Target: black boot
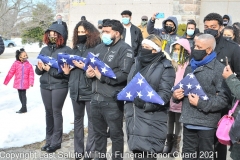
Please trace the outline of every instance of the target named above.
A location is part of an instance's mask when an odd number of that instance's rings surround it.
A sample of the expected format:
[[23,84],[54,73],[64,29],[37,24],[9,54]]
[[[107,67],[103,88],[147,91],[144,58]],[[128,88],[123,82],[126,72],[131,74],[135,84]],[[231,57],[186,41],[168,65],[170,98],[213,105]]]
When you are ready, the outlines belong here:
[[58,145],[54,146],[50,146],[46,148],[46,152],[51,153],[52,153],[61,148],[61,145]]
[[41,147],[41,151],[46,151],[46,149],[51,145],[49,144],[45,144],[45,145]]
[[167,139],[165,140],[167,140],[163,150],[163,153],[170,153],[172,149],[173,143],[173,134],[167,134]]
[[20,110],[15,113],[26,113],[27,111],[27,110],[26,106],[23,106]]
[[180,146],[181,136],[173,135],[173,145],[172,149],[170,153],[170,157],[178,157],[178,156],[180,153]]

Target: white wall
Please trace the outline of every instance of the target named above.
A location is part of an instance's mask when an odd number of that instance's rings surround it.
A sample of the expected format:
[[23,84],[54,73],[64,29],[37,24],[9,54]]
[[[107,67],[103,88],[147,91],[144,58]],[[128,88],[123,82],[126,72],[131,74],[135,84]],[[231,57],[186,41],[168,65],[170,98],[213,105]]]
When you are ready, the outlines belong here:
[[204,28],[203,20],[206,15],[212,12],[218,13],[219,14],[223,16],[223,15],[228,14],[232,16],[232,22],[240,22],[240,0],[202,0],[201,3],[200,13],[199,24],[200,24],[199,27],[200,31],[203,32]]
[[[86,4],[84,5],[77,4],[73,2],[70,2],[69,23],[68,21],[69,35],[69,39],[71,40],[73,30],[75,26],[80,20],[81,16],[86,16],[86,19],[92,23],[97,26],[98,19],[99,20],[101,20],[107,18],[121,20],[121,12],[124,10],[130,10],[132,13],[132,23],[135,25],[139,25],[141,21],[141,17],[145,14],[149,18],[156,12],[163,12],[165,13],[165,17],[172,15],[173,11],[172,0],[86,0]],[[156,27],[162,27],[161,22],[162,24],[162,20],[158,20],[156,23]]]

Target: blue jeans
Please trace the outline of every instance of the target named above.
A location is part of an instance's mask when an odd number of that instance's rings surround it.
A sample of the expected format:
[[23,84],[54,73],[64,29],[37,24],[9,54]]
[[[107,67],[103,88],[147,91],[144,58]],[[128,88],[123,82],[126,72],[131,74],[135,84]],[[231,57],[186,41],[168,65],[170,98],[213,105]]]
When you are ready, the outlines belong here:
[[[92,100],[91,103],[92,120],[95,139],[95,149],[96,151],[102,153],[100,154],[105,154],[106,153],[107,141],[107,127],[109,127],[110,133],[110,137],[112,141],[112,159],[114,160],[118,159],[123,159],[123,148],[124,144],[123,133],[122,126],[123,128],[123,106],[118,103],[114,101],[100,101]],[[102,158],[97,158],[100,159],[108,159],[106,158],[100,157]]]

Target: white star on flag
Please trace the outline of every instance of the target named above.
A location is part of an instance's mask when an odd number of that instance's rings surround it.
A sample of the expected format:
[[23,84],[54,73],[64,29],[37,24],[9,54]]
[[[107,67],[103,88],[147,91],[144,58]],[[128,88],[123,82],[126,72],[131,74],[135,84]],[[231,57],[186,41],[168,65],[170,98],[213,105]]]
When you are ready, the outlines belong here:
[[192,85],[190,83],[187,85],[188,89],[191,89]]
[[94,57],[89,59],[91,60],[91,61],[94,65],[95,60],[96,61]]
[[179,84],[180,88],[183,88],[183,84],[181,83]]
[[62,58],[62,60],[61,58],[62,62],[64,62],[65,64],[66,60],[67,59]]
[[108,71],[105,66],[104,68],[100,68],[103,70],[101,72],[105,74],[106,71]]
[[187,75],[191,78],[189,79],[193,79],[194,77],[194,75],[193,74],[189,74]]
[[208,97],[206,95],[202,97],[204,101],[205,100],[208,100]]
[[54,59],[51,57],[49,57],[49,59]]
[[74,55],[69,55],[69,58],[74,58],[76,56]]
[[126,92],[127,96],[126,95],[127,98],[131,99],[132,96],[130,92]]
[[151,100],[151,97],[155,94],[152,93],[153,91],[150,92],[149,91],[147,96],[150,97]]
[[142,92],[141,91],[137,92],[138,97],[141,98],[141,96],[144,96],[140,93]]
[[198,85],[196,85],[196,89],[199,89],[200,91],[201,87],[198,83]]
[[47,64],[50,66],[52,66],[52,63],[48,62]]
[[74,66],[70,65],[69,66],[70,68],[74,68]]
[[141,85],[143,82],[144,84],[143,79],[138,79],[137,85],[138,83],[141,87]]

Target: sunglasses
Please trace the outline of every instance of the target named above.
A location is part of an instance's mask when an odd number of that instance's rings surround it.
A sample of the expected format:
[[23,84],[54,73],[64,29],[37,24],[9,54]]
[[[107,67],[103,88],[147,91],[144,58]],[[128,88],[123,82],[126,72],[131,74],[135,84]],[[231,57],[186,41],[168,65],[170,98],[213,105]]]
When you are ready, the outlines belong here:
[[142,19],[142,21],[147,21],[147,19]]

